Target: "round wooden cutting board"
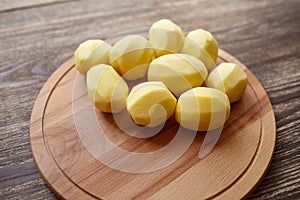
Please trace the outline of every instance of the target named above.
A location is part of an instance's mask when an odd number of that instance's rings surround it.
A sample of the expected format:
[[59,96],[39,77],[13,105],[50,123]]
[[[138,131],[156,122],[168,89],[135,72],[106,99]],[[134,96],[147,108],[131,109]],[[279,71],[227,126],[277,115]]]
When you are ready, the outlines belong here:
[[[257,186],[267,170],[271,160],[275,143],[276,132],[274,115],[270,101],[265,91],[257,79],[243,64],[227,53],[220,49],[218,62],[231,62],[239,64],[248,75],[249,83],[243,97],[239,102],[232,104],[230,117],[225,126],[217,143],[209,154],[203,158],[198,157],[199,150],[207,134],[199,131],[191,144],[182,155],[168,165],[152,171],[135,173],[123,171],[110,166],[106,163],[102,162],[89,147],[86,141],[95,149],[104,147],[105,143],[101,141],[101,137],[97,138],[97,133],[89,129],[89,125],[85,128],[83,136],[78,124],[81,119],[83,125],[95,120],[105,136],[116,146],[124,151],[138,153],[147,153],[160,150],[173,140],[179,127],[172,118],[168,121],[160,132],[150,138],[138,138],[129,135],[119,128],[112,115],[94,111],[95,118],[83,117],[79,119],[74,117],[91,107],[85,90],[74,99],[75,84],[85,84],[84,78],[80,77],[75,68],[73,59],[68,60],[51,76],[42,89],[37,99],[32,112],[30,131],[31,146],[34,158],[40,172],[47,183],[57,194],[66,199],[203,199],[242,199]],[[167,159],[168,154],[164,154],[159,160]],[[149,163],[146,165],[151,166],[156,163]],[[174,152],[169,152],[170,157]],[[185,134],[191,134],[187,130]]]

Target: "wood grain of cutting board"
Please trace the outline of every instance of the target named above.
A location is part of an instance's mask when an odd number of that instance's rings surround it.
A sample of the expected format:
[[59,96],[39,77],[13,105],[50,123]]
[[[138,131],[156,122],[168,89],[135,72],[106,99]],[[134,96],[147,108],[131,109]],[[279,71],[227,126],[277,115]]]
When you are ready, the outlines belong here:
[[[75,99],[73,95],[75,81],[82,81],[75,67],[73,58],[67,61],[51,76],[42,89],[37,99],[32,113],[30,129],[31,146],[35,161],[43,177],[47,183],[57,194],[66,199],[240,199],[245,197],[257,186],[267,170],[271,160],[275,144],[276,131],[274,115],[270,101],[263,87],[251,72],[241,63],[223,50],[219,50],[219,57],[217,63],[226,62],[237,63],[247,73],[249,82],[244,95],[240,101],[231,105],[231,116],[225,125],[221,135],[215,147],[206,157],[199,159],[198,154],[206,133],[198,132],[193,142],[182,156],[170,165],[148,173],[131,173],[114,169],[104,164],[87,149],[78,131],[75,123],[74,114],[78,109],[84,111],[90,103],[86,92]],[[173,119],[168,120],[162,130],[157,134],[149,138],[138,138],[130,136],[120,129],[111,114],[106,114],[95,110],[95,116],[101,129],[110,141],[120,148],[130,152],[141,153],[146,153],[158,150],[170,143],[175,136],[179,127]],[[87,130],[85,137],[91,141],[95,141],[95,148],[102,145],[96,137],[92,140],[95,135]],[[74,111],[75,102],[77,106]]]

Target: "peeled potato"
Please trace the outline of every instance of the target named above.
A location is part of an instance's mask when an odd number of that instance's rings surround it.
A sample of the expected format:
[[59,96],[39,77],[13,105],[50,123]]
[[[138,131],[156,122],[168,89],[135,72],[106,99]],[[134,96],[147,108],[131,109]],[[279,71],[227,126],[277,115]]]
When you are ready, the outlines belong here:
[[179,97],[175,113],[175,120],[182,126],[189,129],[199,131],[203,131],[212,130],[223,126],[225,122],[229,117],[230,113],[230,103],[227,95],[217,90],[212,88],[200,87],[196,87],[184,93]]
[[110,65],[101,64],[91,68],[87,73],[86,81],[87,85],[88,94],[90,98],[96,107],[103,112],[112,113],[120,112],[122,110],[126,107],[126,99],[128,95],[129,90],[127,84],[117,72]]
[[163,123],[164,122],[173,115],[175,109],[176,103],[176,99],[163,83],[159,82],[145,82],[139,84],[132,88],[128,96],[127,101],[127,109],[134,122],[139,125],[153,127]]
[[109,61],[109,52],[111,48],[111,45],[101,40],[87,40],[79,45],[79,46],[74,53],[75,61],[75,65],[78,70],[80,73],[85,75],[90,68],[96,65],[101,64],[107,64]]
[[146,38],[138,35],[130,35],[123,38],[114,44],[110,52],[109,56],[111,65],[126,79],[130,80],[134,80],[142,77],[146,74],[149,64],[152,60],[154,54],[152,47]]
[[163,19],[156,22],[150,27],[149,32],[149,40],[154,49],[155,53],[155,56],[158,57],[166,54],[175,53],[179,52],[179,51],[182,47],[184,39],[184,36],[182,31],[180,27],[171,21],[167,19]]
[[247,74],[237,65],[233,63],[222,63],[213,70],[209,75],[207,81],[207,85],[210,87],[215,88],[227,94],[229,98],[231,103],[238,101],[242,96],[246,88],[248,81]]
[[201,86],[207,76],[207,70],[203,63],[198,59],[192,56],[185,54],[168,54],[155,59],[151,63],[149,67],[148,74],[148,81],[162,81],[168,88],[172,92],[177,96],[186,91],[194,87]]
[[188,33],[188,34],[184,40],[184,44],[181,50],[182,53],[185,53],[193,56],[199,59],[204,63],[208,70],[209,69],[215,64],[218,56],[218,44],[216,40],[211,33],[202,29],[198,29]]

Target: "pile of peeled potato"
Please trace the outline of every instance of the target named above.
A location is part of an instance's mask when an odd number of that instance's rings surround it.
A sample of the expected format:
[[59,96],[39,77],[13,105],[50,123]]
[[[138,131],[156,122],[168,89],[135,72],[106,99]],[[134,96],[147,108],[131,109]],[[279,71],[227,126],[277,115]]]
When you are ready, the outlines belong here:
[[[149,30],[149,40],[139,35],[128,35],[116,42],[113,46],[102,40],[88,40],[79,45],[74,54],[76,67],[80,73],[86,75],[87,90],[90,98],[95,106],[103,112],[116,113],[126,108],[132,119],[138,125],[153,127],[161,124],[175,114],[175,120],[182,126],[191,130],[204,131],[215,129],[223,126],[230,114],[230,104],[241,99],[248,82],[247,75],[239,66],[233,63],[222,63],[215,67],[218,54],[218,43],[210,32],[200,29],[189,32],[185,37],[180,27],[166,18],[153,23]],[[148,81],[137,84],[130,91],[127,82],[141,78],[146,76]],[[202,86],[205,81],[206,87]]]

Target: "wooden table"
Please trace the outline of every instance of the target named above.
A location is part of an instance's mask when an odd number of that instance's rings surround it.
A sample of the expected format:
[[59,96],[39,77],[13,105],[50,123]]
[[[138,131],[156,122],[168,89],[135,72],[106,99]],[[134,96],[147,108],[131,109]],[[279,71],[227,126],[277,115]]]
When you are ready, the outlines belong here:
[[276,118],[277,138],[274,157],[269,170],[261,183],[248,199],[300,199],[300,41],[300,2],[296,0],[261,0],[243,1],[235,0],[229,1],[225,0],[209,1],[200,0],[176,1],[156,1],[104,0],[100,1],[36,0],[25,1],[19,0],[0,0],[0,95],[1,108],[0,117],[0,199],[53,199],[57,198],[47,186],[41,177],[34,162],[30,149],[29,136],[29,121],[33,105],[40,90],[47,79],[59,66],[71,56],[79,43],[89,38],[100,38],[104,39],[110,35],[130,29],[150,26],[152,22],[162,18],[168,18],[181,25],[185,32],[201,27],[212,32],[219,42],[221,48],[229,52],[241,61],[255,74],[266,90],[272,103]]

